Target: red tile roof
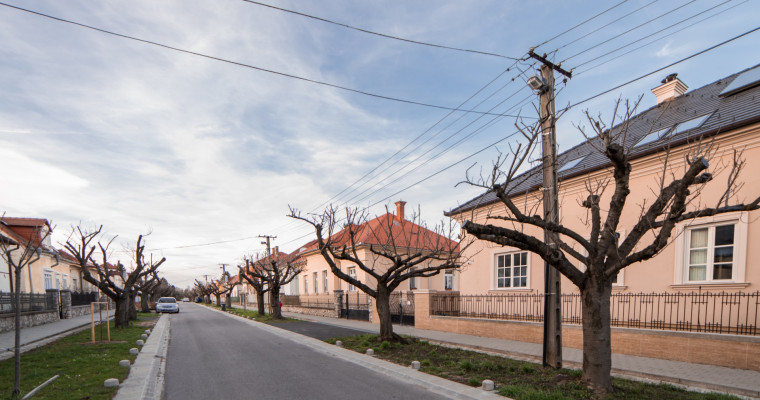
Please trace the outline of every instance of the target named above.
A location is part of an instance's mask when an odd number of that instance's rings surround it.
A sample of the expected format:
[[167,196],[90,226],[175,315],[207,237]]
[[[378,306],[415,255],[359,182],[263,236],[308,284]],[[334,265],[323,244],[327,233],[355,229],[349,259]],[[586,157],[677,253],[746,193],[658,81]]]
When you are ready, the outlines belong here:
[[15,233],[17,237],[15,240],[20,240],[24,243],[31,243],[35,246],[37,246],[41,243],[43,236],[41,231],[43,227],[47,227],[49,231],[52,230],[47,220],[38,218],[0,217],[0,223]]

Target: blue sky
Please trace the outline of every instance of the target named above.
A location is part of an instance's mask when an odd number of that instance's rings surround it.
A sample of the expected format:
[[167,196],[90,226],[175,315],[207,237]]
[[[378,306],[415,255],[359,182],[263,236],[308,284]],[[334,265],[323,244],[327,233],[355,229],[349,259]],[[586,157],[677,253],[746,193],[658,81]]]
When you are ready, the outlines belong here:
[[[219,263],[236,265],[244,255],[262,251],[259,234],[277,235],[274,244],[289,252],[311,238],[309,227],[287,219],[288,204],[308,212],[328,201],[368,207],[377,215],[395,200],[404,199],[431,224],[443,218],[442,212],[478,194],[478,189],[455,184],[464,179],[468,165],[488,167],[502,148],[491,148],[423,182],[414,183],[513,133],[515,119],[460,113],[370,97],[203,58],[105,34],[0,6],[0,171],[0,210],[11,216],[45,217],[56,225],[55,241],[63,241],[72,225],[103,226],[110,235],[120,235],[115,257],[126,257],[122,250],[141,233],[151,232],[147,246],[168,259],[162,274],[182,288],[203,274],[219,275]],[[214,1],[41,1],[7,3],[127,35],[217,57],[376,94],[454,108],[514,63],[509,59],[418,45],[371,35],[238,0]],[[760,3],[753,1],[630,0],[536,49],[576,73],[566,85],[558,84],[557,109],[577,102],[756,27]],[[268,0],[268,4],[403,38],[520,58],[533,47],[620,2],[596,1],[463,1],[303,2]],[[672,71],[693,89],[759,63],[760,31],[571,109],[558,123],[560,151],[583,140],[573,125],[581,122],[584,109],[608,117],[615,99],[643,97],[642,110],[654,105],[653,86]],[[522,115],[529,121],[536,116],[525,80],[536,69],[526,60],[510,69],[463,108]],[[357,191],[333,197],[421,134],[418,140],[374,174]],[[631,53],[611,59],[650,41],[654,42]],[[705,11],[677,26],[667,27]]]

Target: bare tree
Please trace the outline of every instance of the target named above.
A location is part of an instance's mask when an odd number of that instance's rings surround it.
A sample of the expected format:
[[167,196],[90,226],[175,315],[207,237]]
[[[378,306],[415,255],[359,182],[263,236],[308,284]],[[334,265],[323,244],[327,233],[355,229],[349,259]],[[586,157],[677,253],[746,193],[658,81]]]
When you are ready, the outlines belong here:
[[257,303],[257,311],[260,316],[265,316],[265,295],[271,288],[267,283],[267,281],[259,277],[253,276],[253,270],[256,266],[256,262],[253,256],[249,257],[244,257],[245,269],[239,265],[238,266],[240,278],[251,285],[256,293]]
[[[534,253],[570,280],[580,291],[582,300],[583,358],[583,380],[602,398],[612,389],[610,377],[611,358],[610,300],[613,281],[622,269],[655,256],[668,244],[677,223],[695,218],[736,211],[757,210],[760,197],[749,203],[729,205],[726,193],[713,208],[701,204],[699,196],[704,186],[712,181],[713,176],[708,170],[708,158],[714,155],[715,147],[701,142],[694,143],[685,151],[683,168],[673,165],[674,156],[669,149],[663,157],[663,166],[651,201],[639,203],[633,211],[627,211],[625,205],[630,193],[629,184],[631,173],[630,152],[633,146],[626,147],[629,124],[637,105],[618,101],[613,114],[623,119],[619,125],[612,121],[610,129],[598,119],[586,113],[592,132],[581,129],[592,147],[603,154],[611,167],[611,175],[593,181],[589,178],[585,183],[587,198],[581,203],[586,210],[584,232],[571,229],[561,223],[551,223],[532,210],[515,203],[517,198],[527,198],[531,189],[525,189],[530,173],[517,174],[538,141],[539,129],[520,129],[528,144],[512,149],[511,156],[497,159],[489,176],[474,179],[468,175],[467,182],[493,192],[506,209],[506,214],[487,216],[484,224],[467,220],[462,226],[468,233],[480,239]],[[740,154],[735,152],[730,166],[727,193],[736,193],[737,176],[743,165]],[[639,214],[638,221],[630,228],[627,236],[621,240],[618,235],[621,217],[625,211]],[[547,245],[538,231],[548,231],[559,247]],[[609,202],[603,207],[601,198],[609,197]],[[532,192],[536,197],[540,205],[540,193]],[[586,269],[578,268],[578,260]]]
[[152,297],[154,292],[163,281],[158,277],[156,270],[155,272],[148,276],[144,276],[138,280],[135,284],[135,288],[141,293],[140,298],[141,308],[141,312],[146,313],[150,313],[150,301]]
[[[83,279],[95,286],[104,294],[115,303],[115,327],[120,328],[129,327],[129,316],[130,300],[134,300],[131,294],[137,281],[154,273],[166,259],[163,258],[155,263],[151,257],[146,261],[144,253],[143,235],[139,235],[133,255],[135,264],[134,269],[128,273],[122,263],[118,261],[114,269],[108,261],[110,256],[109,247],[115,237],[104,244],[97,240],[101,234],[102,225],[96,230],[91,232],[85,231],[80,227],[73,228],[72,232],[64,245],[65,249],[75,258],[81,267]],[[113,276],[124,276],[122,286],[113,281]],[[91,270],[95,271],[97,275],[92,275]]]
[[[358,288],[375,300],[380,326],[378,341],[404,341],[401,337],[393,332],[390,308],[390,295],[403,282],[411,278],[435,276],[444,270],[460,268],[460,242],[452,239],[458,236],[453,221],[446,225],[442,223],[430,231],[416,214],[411,221],[388,213],[369,222],[367,212],[354,209],[345,209],[344,228],[339,230],[340,226],[335,208],[330,207],[320,215],[305,218],[296,209],[290,208],[290,217],[307,222],[315,228],[318,250],[330,267],[332,273],[342,280]],[[372,282],[364,282],[338,267],[341,260],[354,264],[370,278]],[[366,247],[366,257],[359,254]]]
[[10,288],[13,296],[14,314],[14,383],[13,396],[19,395],[21,374],[20,369],[20,337],[21,327],[20,323],[21,305],[21,273],[24,268],[28,268],[35,262],[39,260],[43,251],[45,251],[43,244],[53,229],[46,229],[42,226],[38,226],[27,238],[12,234],[6,235],[0,235],[0,256],[7,264],[11,273]]
[[237,285],[237,284],[231,282],[231,276],[229,272],[225,271],[218,282],[219,288],[219,295],[225,295],[225,304],[227,308],[231,308],[231,295]]
[[211,283],[207,283],[201,282],[196,279],[195,282],[195,289],[203,299],[203,302],[208,304],[211,303],[210,295],[213,294],[214,288],[213,282]]
[[244,279],[250,282],[249,279],[258,280],[266,285],[270,300],[271,314],[273,319],[283,319],[280,304],[280,295],[282,287],[295,279],[298,274],[302,271],[302,267],[295,264],[291,261],[290,257],[279,252],[276,252],[270,255],[265,255],[252,263],[252,265],[247,264],[246,270],[241,272],[241,277],[245,275]]

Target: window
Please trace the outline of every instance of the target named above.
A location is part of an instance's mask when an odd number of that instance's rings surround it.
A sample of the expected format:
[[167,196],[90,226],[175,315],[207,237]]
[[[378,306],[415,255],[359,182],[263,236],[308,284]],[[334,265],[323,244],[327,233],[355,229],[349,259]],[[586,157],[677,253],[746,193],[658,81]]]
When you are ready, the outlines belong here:
[[677,124],[672,134],[677,134],[683,132],[700,127],[712,114],[707,114],[702,116]]
[[308,294],[308,276],[304,276],[304,294]]
[[498,289],[513,288],[523,288],[527,287],[528,261],[528,257],[527,252],[516,252],[496,255],[496,283],[495,287]]
[[328,274],[327,270],[323,270],[322,275],[323,273],[323,289],[325,293],[327,293],[329,292],[328,285]]
[[444,289],[447,290],[453,290],[453,285],[454,271],[449,269],[444,271]]
[[[349,267],[347,270],[349,277],[356,279],[356,268],[354,267]],[[356,286],[349,284],[349,286],[348,290],[353,292],[357,290]]]
[[667,135],[667,134],[671,129],[671,127],[667,127],[669,128],[662,129],[651,133],[647,135],[639,141],[636,145],[638,146],[659,140],[660,139]]
[[731,280],[733,276],[734,264],[734,248],[735,228],[734,224],[727,224],[695,228],[687,230],[688,257],[687,281],[695,281],[699,282],[708,281]]
[[313,275],[314,293],[317,294],[319,285],[318,284],[318,273],[314,271]]
[[577,158],[564,163],[561,168],[559,168],[557,172],[561,172],[572,169],[573,168],[577,166],[585,157],[586,156],[578,158]]
[[44,271],[44,285],[46,290],[50,289],[54,289],[53,279],[53,275],[52,271]]
[[79,292],[80,290],[79,289],[78,282],[77,278],[72,278],[72,291],[73,291]]
[[[410,290],[418,289],[417,288],[417,278],[415,277],[410,277],[409,280],[409,286]],[[409,272],[412,273],[414,270],[414,268],[410,268]]]

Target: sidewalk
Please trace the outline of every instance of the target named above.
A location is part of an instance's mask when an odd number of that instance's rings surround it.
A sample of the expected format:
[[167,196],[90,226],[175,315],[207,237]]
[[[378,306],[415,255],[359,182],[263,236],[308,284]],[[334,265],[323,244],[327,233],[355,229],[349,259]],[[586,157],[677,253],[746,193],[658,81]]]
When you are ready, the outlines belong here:
[[[74,332],[89,328],[91,321],[91,316],[88,314],[82,316],[57,321],[50,323],[22,329],[20,333],[22,353],[49,343]],[[14,339],[15,331],[0,333],[0,361],[13,357]],[[114,316],[112,310],[109,315],[109,319]],[[97,323],[98,317],[97,312],[95,316]],[[105,318],[105,311],[102,316]]]
[[[754,398],[760,398],[760,372],[699,364],[617,354],[612,354],[613,375],[627,378],[642,379],[681,385],[692,389],[724,392]],[[413,327],[394,325],[394,332],[425,339],[443,344],[502,354],[514,358],[540,362],[542,354],[541,344],[514,341],[437,331],[417,329]],[[288,317],[355,329],[371,333],[378,333],[380,326],[366,322],[332,318],[293,313],[282,313]],[[563,347],[564,366],[568,368],[580,369],[582,365],[582,350]]]

